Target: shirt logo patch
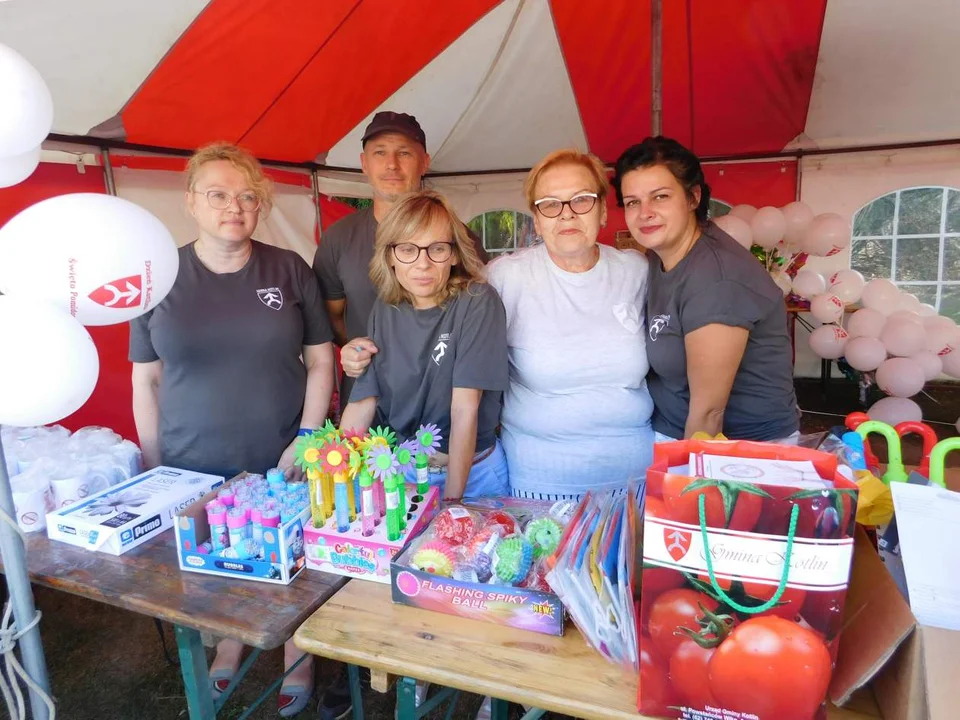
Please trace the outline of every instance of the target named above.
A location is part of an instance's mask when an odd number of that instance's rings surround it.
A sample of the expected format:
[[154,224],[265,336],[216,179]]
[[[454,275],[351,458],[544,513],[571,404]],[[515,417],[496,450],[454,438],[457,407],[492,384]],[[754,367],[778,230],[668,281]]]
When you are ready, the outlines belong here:
[[283,306],[283,298],[282,291],[277,287],[257,289],[257,295],[260,301],[266,306],[271,309],[279,311]]
[[444,333],[439,336],[436,344],[432,352],[431,358],[438,367],[446,353],[450,336],[450,333]]
[[671,315],[657,315],[650,321],[649,334],[650,340],[654,343],[660,333],[669,326]]

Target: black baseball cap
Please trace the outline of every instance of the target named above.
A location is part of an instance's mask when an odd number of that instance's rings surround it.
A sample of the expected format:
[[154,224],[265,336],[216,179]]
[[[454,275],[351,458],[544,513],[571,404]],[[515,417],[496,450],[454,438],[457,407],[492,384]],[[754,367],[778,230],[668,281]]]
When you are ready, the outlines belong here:
[[383,111],[377,113],[365,130],[361,141],[363,147],[372,137],[385,132],[395,132],[403,135],[421,144],[426,151],[425,133],[414,116],[404,113],[399,113],[388,111]]

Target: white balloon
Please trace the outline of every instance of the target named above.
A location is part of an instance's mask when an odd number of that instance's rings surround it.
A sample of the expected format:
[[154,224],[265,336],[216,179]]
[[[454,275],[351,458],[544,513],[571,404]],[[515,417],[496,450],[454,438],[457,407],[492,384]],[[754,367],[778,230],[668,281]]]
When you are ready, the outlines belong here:
[[857,370],[868,372],[875,370],[886,360],[887,353],[883,343],[876,337],[853,337],[846,343],[844,354],[845,358],[850,366]]
[[952,320],[952,318],[940,315],[933,316],[928,316],[924,317],[923,322],[924,325],[928,330],[933,327],[940,326],[950,329],[951,328],[956,328],[957,326],[956,322]]
[[73,413],[83,405],[93,392],[99,372],[99,362],[96,348],[87,330],[65,312],[47,303],[28,297],[0,296],[0,337],[4,338],[0,360],[0,424],[19,426],[43,425],[56,422]]
[[955,350],[940,356],[943,366],[943,372],[948,375],[955,378],[960,378],[960,351]]
[[41,149],[39,146],[22,154],[0,158],[0,188],[9,187],[20,183],[27,179],[37,168],[40,161]]
[[799,246],[807,229],[814,218],[814,212],[804,203],[799,201],[795,201],[788,204],[782,208],[782,213],[786,224],[786,228],[783,237],[784,243],[790,246]]
[[72,315],[85,325],[109,325],[128,321],[155,307],[169,291],[178,275],[179,255],[173,237],[157,218],[132,202],[108,195],[82,193],[57,196],[28,207],[0,228],[0,292],[51,302]]
[[774,277],[775,284],[780,288],[784,297],[788,296],[790,294],[792,287],[792,282],[790,277],[786,273],[782,272]]
[[815,296],[810,303],[810,312],[816,319],[823,323],[834,323],[841,319],[844,313],[845,306],[842,300],[835,295],[828,292]]
[[927,336],[925,329],[918,316],[912,318],[901,316],[894,319],[892,315],[887,321],[881,333],[880,338],[889,353],[894,356],[909,357],[924,349]]
[[886,316],[899,309],[900,291],[891,281],[885,279],[877,278],[866,283],[861,295],[861,302],[863,306],[877,311]]
[[749,223],[752,217],[757,211],[757,207],[747,204],[741,204],[733,207],[728,214],[742,219]]
[[851,237],[851,232],[849,223],[836,213],[823,213],[815,217],[808,227],[801,243],[801,248],[810,255],[825,257],[834,255],[850,245]]
[[792,287],[793,292],[799,296],[806,299],[811,299],[818,295],[823,294],[826,289],[826,282],[821,274],[807,268],[803,268],[797,272],[793,280]]
[[943,324],[925,325],[926,332],[925,340],[923,348],[940,356],[944,356],[960,349],[960,329],[955,326]]
[[729,235],[741,245],[749,250],[752,246],[753,242],[753,237],[751,228],[749,223],[740,217],[730,214],[713,219],[714,224]]
[[941,358],[937,355],[927,350],[922,350],[910,358],[921,367],[927,381],[933,380],[941,374],[943,369],[943,364]]
[[858,282],[862,285],[866,283],[864,276],[858,271],[850,269],[843,269],[833,273],[833,274],[828,277],[828,285],[831,286],[842,282],[849,281]]
[[810,334],[809,341],[811,349],[820,357],[826,359],[837,359],[843,356],[845,347],[849,337],[845,330],[838,326],[827,324],[816,329]]
[[938,313],[937,309],[934,306],[924,303],[919,306],[921,307],[916,311],[921,317],[932,317],[937,315]]
[[845,303],[850,304],[854,303],[859,300],[865,283],[863,276],[857,271],[847,269],[839,271],[830,276],[828,280],[828,285],[830,292],[841,298]]
[[51,94],[39,72],[21,55],[8,46],[0,44],[0,158],[24,154],[39,146],[51,131],[53,120],[53,104]]
[[759,209],[750,219],[750,226],[753,233],[753,239],[755,243],[768,250],[774,248],[783,237],[786,229],[786,222],[781,211],[777,207],[766,206]]
[[868,409],[867,413],[870,419],[884,422],[892,426],[908,421],[922,422],[922,409],[913,401],[905,398],[893,397],[888,397],[880,400]]
[[922,390],[926,380],[923,369],[911,359],[902,357],[896,357],[885,360],[877,369],[875,376],[876,383],[879,388],[889,395],[898,397],[907,398],[914,396]]
[[919,314],[919,311],[921,307],[921,303],[915,294],[901,292],[899,307],[902,310],[907,310],[915,312]]
[[847,330],[851,337],[867,337],[878,338],[886,321],[886,317],[882,313],[867,308],[863,308],[853,313],[847,323]]
[[924,328],[920,315],[914,311],[901,309],[902,310],[896,310],[887,317],[887,322],[903,319],[912,320],[920,323]]

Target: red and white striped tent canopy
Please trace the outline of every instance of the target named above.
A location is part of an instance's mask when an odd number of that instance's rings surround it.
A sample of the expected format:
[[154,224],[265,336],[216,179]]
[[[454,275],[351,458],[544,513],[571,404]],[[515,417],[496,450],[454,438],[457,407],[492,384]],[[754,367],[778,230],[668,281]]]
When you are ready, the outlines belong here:
[[[586,147],[608,162],[650,132],[652,99],[651,0],[164,0],[155,3],[138,0],[0,0],[0,41],[24,55],[43,75],[54,96],[54,139],[43,147],[45,163],[29,181],[0,193],[0,224],[25,205],[52,194],[104,188],[101,147],[111,145],[116,191],[156,213],[183,243],[195,232],[182,209],[182,159],[172,155],[214,140],[234,141],[279,167],[279,198],[259,237],[312,255],[315,217],[311,173],[324,194],[362,196],[370,192],[358,171],[361,131],[381,108],[415,114],[425,130],[432,161],[430,183],[446,192],[465,220],[495,207],[523,210],[521,171],[560,146]],[[834,211],[850,218],[862,205],[892,189],[924,183],[960,187],[955,121],[960,114],[960,94],[953,91],[960,64],[952,37],[960,22],[960,3],[920,0],[662,0],[662,129],[710,160],[706,169],[716,197],[730,203],[783,205],[799,196],[819,212]],[[128,395],[125,361],[118,350],[113,371],[101,374],[112,387],[97,390]],[[322,201],[323,226],[345,211],[343,205]],[[613,211],[604,242],[622,227],[622,216]],[[125,418],[96,418],[103,423],[130,426]],[[825,262],[844,267],[850,256],[841,254]],[[875,153],[821,154],[870,147]],[[939,146],[925,150],[903,148],[909,144]]]

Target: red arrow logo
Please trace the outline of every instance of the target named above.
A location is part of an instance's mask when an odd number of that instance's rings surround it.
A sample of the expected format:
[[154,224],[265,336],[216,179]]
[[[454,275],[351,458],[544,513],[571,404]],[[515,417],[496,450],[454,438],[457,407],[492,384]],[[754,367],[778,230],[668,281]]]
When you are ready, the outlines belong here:
[[134,275],[107,283],[90,293],[88,297],[96,303],[109,308],[125,309],[138,306],[141,295],[142,280],[140,275]]
[[679,562],[687,553],[690,547],[691,541],[691,534],[674,528],[669,528],[665,527],[663,530],[666,548],[673,560]]

